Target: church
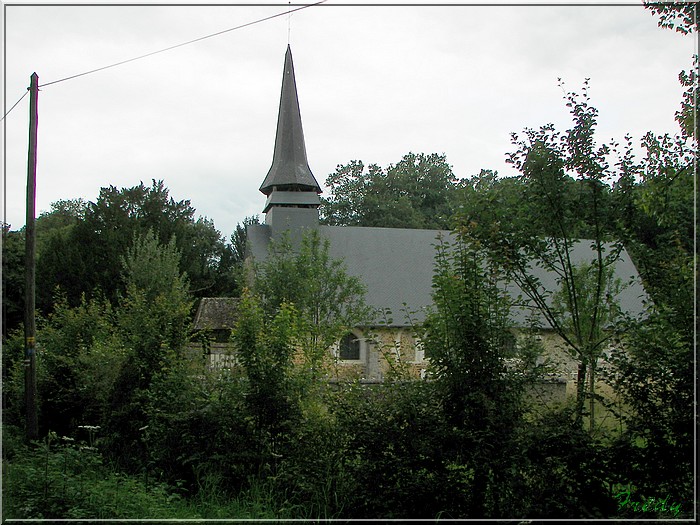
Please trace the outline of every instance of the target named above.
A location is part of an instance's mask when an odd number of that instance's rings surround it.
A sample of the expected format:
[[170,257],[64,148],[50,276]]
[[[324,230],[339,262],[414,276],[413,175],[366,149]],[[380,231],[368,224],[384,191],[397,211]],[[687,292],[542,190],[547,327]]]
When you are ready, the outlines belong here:
[[[365,302],[378,311],[392,311],[391,320],[368,321],[368,325],[356,327],[338,342],[332,351],[345,377],[371,383],[382,381],[390,368],[390,359],[400,360],[407,365],[416,378],[424,376],[427,363],[413,327],[423,321],[432,303],[432,282],[436,244],[440,238],[450,238],[450,231],[365,227],[327,226],[319,223],[319,212],[321,187],[312,173],[307,158],[291,50],[288,46],[285,57],[277,127],[272,164],[259,189],[266,199],[262,207],[264,223],[247,226],[247,256],[250,261],[261,262],[267,258],[270,242],[286,234],[294,240],[300,238],[304,231],[314,229],[329,242],[330,256],[343,261],[348,274],[360,278],[366,289]],[[632,315],[641,314],[646,296],[638,274],[628,254],[624,250],[615,267],[616,278],[632,284],[622,290],[617,299],[623,311]],[[563,348],[553,331],[544,328],[538,338],[558,364],[558,372],[552,381],[560,391],[573,392],[576,375],[576,364]],[[195,320],[195,329],[230,330],[236,301],[203,299]],[[533,310],[525,306],[512,310],[513,329],[516,341],[519,333],[527,327]],[[575,262],[591,260],[590,242],[582,241],[574,247],[572,255]],[[558,287],[556,275],[541,269],[538,278],[551,291]],[[520,290],[514,285],[508,285],[507,292],[516,298]]]

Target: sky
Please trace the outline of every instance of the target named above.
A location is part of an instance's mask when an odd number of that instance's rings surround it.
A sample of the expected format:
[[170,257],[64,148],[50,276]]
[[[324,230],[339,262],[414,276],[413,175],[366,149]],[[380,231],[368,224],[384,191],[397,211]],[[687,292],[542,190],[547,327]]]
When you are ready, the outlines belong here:
[[[198,216],[207,217],[227,239],[245,217],[261,214],[265,199],[258,189],[271,165],[286,45],[292,49],[309,166],[321,186],[338,165],[357,160],[384,167],[399,162],[406,153],[444,153],[456,176],[465,179],[489,168],[506,177],[517,173],[504,160],[513,149],[511,133],[552,123],[563,132],[572,126],[563,98],[565,89],[578,92],[589,77],[591,102],[600,111],[597,137],[600,144],[631,134],[636,142],[648,131],[676,134],[679,130],[673,116],[681,104],[680,70],[690,69],[697,38],[657,27],[657,18],[637,0],[613,4],[489,5],[351,5],[359,2],[331,1],[286,14],[304,4],[250,5],[102,5],[98,2],[65,6],[18,2],[3,6],[4,115],[27,90],[31,73],[37,72],[40,86],[39,103],[36,215],[49,210],[52,202],[64,199],[96,200],[101,186],[129,187],[162,179],[175,200],[189,199]],[[25,224],[29,96],[25,96],[3,122],[3,219],[15,231]],[[276,15],[281,16],[110,68],[66,80],[57,81]]]

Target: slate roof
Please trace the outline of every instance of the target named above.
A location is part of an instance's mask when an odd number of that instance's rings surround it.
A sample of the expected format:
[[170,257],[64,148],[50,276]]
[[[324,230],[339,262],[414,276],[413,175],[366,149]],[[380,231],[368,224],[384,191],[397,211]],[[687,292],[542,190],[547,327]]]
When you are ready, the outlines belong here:
[[274,153],[272,165],[260,188],[261,192],[268,196],[272,193],[274,188],[285,191],[308,191],[321,193],[321,188],[312,173],[308,165],[294,71],[291,50],[288,45],[285,57]]
[[[450,231],[358,227],[319,226],[319,232],[330,241],[330,254],[332,258],[344,260],[348,274],[359,277],[367,288],[365,299],[369,305],[379,309],[388,308],[393,312],[393,326],[409,326],[410,322],[404,313],[411,312],[412,321],[421,322],[432,304],[432,281],[436,246],[439,236],[448,239],[451,235]],[[623,251],[616,265],[615,274],[623,283],[632,282],[630,286],[622,290],[617,299],[623,311],[632,315],[640,315],[643,310],[643,301],[648,300],[636,270],[627,252]],[[270,226],[262,224],[248,226],[249,252],[258,263],[266,259],[271,235]],[[572,256],[574,263],[592,259],[594,254],[588,241],[583,240],[573,247]],[[555,273],[536,268],[534,273],[547,290],[557,290],[558,286]],[[512,308],[514,326],[525,327],[532,312],[529,308]],[[515,299],[521,292],[515,284],[511,283],[505,287],[510,296]],[[380,324],[381,319],[369,320],[368,325]]]
[[223,297],[216,298],[202,298],[194,320],[194,330],[211,330],[232,329],[237,319],[237,311],[239,302],[239,298]]

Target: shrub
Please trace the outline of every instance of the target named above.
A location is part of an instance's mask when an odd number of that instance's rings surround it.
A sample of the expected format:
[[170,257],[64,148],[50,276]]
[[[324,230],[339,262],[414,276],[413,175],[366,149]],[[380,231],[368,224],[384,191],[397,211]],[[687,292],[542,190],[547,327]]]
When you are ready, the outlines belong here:
[[45,440],[26,447],[15,447],[15,452],[11,460],[5,463],[3,471],[4,498],[3,519],[108,519],[168,518],[173,516],[181,502],[181,497],[166,485],[144,480],[117,472],[105,465],[100,455],[93,447],[66,437],[61,437],[50,431]]

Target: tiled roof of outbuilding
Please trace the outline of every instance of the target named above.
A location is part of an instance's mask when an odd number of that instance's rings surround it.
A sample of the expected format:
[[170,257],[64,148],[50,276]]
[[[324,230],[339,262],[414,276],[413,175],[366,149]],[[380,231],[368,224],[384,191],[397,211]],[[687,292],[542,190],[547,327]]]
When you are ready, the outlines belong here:
[[237,310],[239,302],[238,298],[226,297],[219,297],[217,298],[202,298],[194,320],[194,329],[199,330],[210,330],[233,329],[238,316]]

